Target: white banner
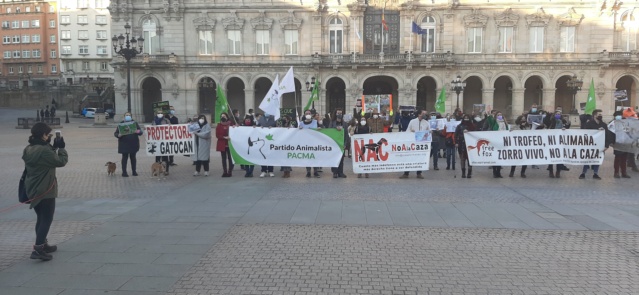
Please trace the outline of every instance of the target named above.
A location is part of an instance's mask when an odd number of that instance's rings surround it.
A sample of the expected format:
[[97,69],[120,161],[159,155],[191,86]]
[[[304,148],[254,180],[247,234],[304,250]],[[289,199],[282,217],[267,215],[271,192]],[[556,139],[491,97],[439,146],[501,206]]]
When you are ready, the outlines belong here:
[[419,134],[408,132],[394,132],[391,133],[356,134],[351,137],[351,146],[353,149],[352,164],[354,173],[377,173],[390,172],[421,171],[429,169],[430,141],[430,132],[423,132]]
[[312,129],[243,127],[231,127],[229,132],[230,142],[230,149],[235,164],[301,167],[337,167],[343,155],[343,134],[344,130],[338,131],[332,128],[316,130]]
[[549,129],[530,131],[523,130],[509,131],[494,131],[468,132],[464,134],[470,165],[475,166],[486,166],[499,165],[508,166],[531,165],[558,164],[583,165],[600,165],[604,159],[605,137],[605,131],[578,129],[573,130]]
[[146,129],[144,133],[146,140],[146,154],[149,156],[164,156],[175,155],[194,154],[194,137],[189,130],[189,124],[177,124],[175,125],[145,125]]
[[608,126],[609,130],[615,133],[616,140],[614,144],[614,150],[632,153],[639,153],[639,120],[632,118],[627,118],[625,119],[612,121]]

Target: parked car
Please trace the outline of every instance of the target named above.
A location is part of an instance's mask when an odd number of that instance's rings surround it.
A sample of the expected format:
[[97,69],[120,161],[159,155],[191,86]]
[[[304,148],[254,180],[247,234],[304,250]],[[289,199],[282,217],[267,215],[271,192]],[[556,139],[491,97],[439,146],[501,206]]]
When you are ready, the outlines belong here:
[[86,107],[82,109],[81,114],[82,116],[86,116],[87,108]]
[[86,108],[85,118],[94,118],[96,113],[104,113],[106,118],[110,118],[110,117],[109,113],[105,112],[105,110],[101,108]]
[[107,118],[113,118],[115,115],[115,110],[111,108],[110,109],[106,109],[105,112],[106,114],[107,112],[108,116]]

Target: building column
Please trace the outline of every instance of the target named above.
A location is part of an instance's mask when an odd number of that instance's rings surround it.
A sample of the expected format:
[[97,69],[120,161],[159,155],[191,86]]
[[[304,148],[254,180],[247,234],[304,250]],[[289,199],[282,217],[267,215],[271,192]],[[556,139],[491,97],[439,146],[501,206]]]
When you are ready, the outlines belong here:
[[524,109],[524,93],[525,89],[521,88],[519,89],[512,89],[511,106],[511,118],[516,118],[523,113]]
[[[417,89],[409,88],[411,89],[398,89],[398,94],[399,96],[397,101],[399,105],[416,105],[416,101],[417,97],[416,98]],[[399,106],[392,106],[395,108],[394,113],[396,110]]]
[[543,91],[542,104],[542,108],[547,111],[552,112],[554,112],[555,108],[555,100],[556,88],[544,88]]
[[246,109],[245,110],[241,110],[240,113],[244,113],[248,111],[248,109],[252,109],[255,111],[258,106],[254,106],[254,98],[255,94],[253,88],[245,88],[244,91],[245,92],[244,99],[244,105]]
[[485,88],[483,89],[482,90],[482,104],[485,104],[486,108],[486,110],[492,110],[494,105],[494,93],[495,89],[493,88]]

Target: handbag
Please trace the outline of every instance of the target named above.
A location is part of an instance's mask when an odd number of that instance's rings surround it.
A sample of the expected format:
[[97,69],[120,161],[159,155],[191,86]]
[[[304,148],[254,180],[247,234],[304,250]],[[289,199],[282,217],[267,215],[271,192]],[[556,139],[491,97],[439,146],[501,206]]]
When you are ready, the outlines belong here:
[[26,168],[25,168],[19,182],[19,191],[18,189],[19,197],[19,202],[22,203],[26,204],[30,203],[30,201],[27,194],[25,182],[27,172]]

